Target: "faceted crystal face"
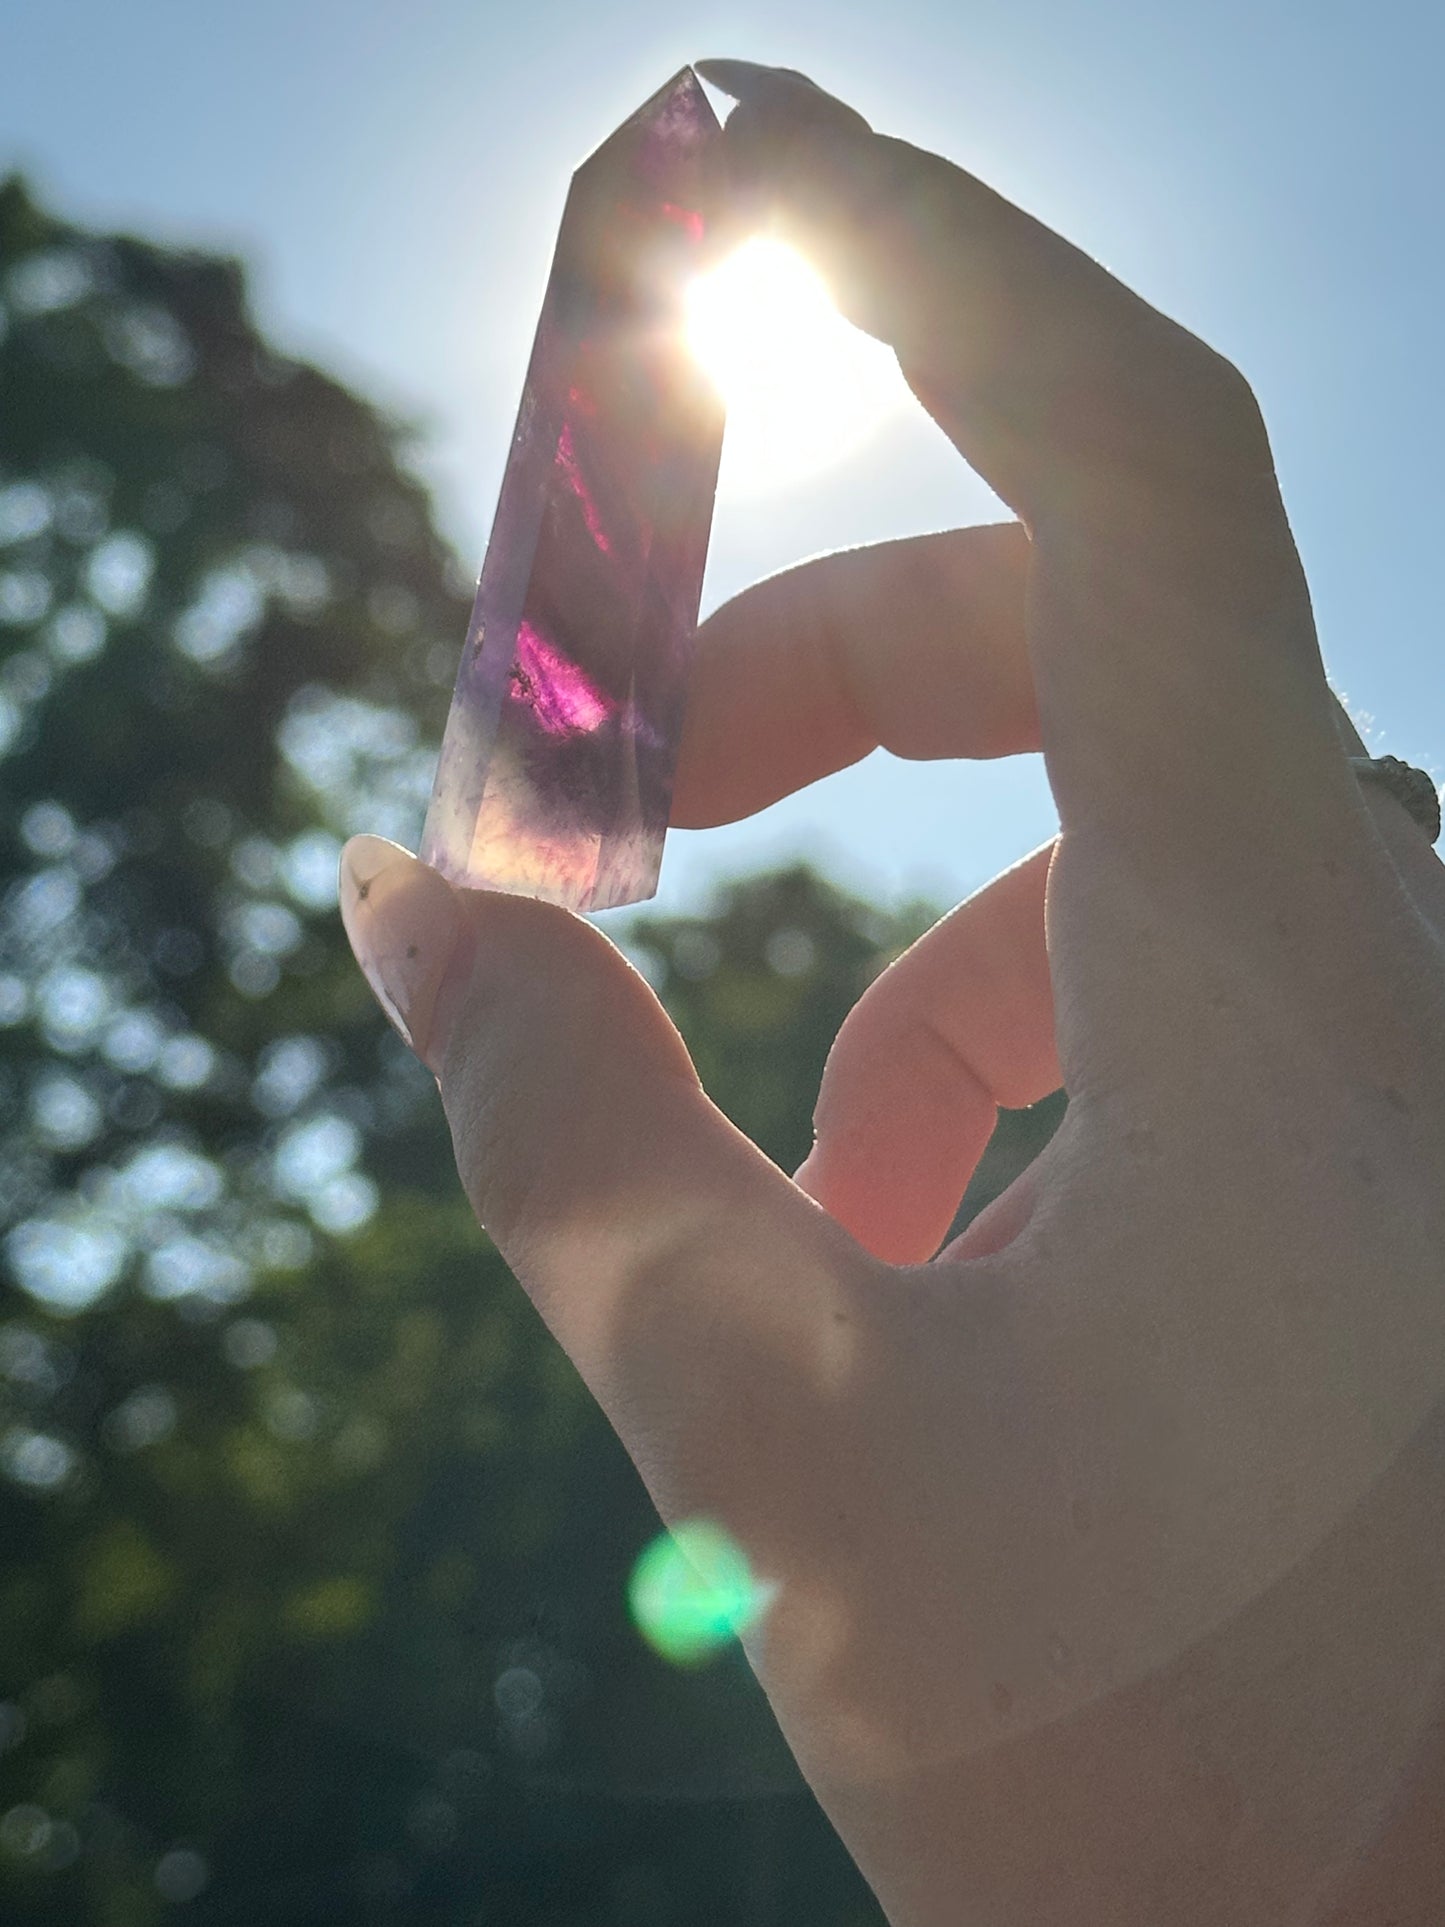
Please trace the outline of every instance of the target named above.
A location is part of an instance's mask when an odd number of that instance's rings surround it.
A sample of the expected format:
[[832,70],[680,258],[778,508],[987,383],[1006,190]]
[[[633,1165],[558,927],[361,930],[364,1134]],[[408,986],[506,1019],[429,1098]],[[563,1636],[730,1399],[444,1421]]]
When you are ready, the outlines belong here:
[[719,124],[689,68],[638,111],[577,172],[571,185],[442,749],[420,856],[455,882],[531,895],[587,911],[641,900],[656,891],[722,444],[722,405],[684,343],[682,294],[700,264],[715,193]]

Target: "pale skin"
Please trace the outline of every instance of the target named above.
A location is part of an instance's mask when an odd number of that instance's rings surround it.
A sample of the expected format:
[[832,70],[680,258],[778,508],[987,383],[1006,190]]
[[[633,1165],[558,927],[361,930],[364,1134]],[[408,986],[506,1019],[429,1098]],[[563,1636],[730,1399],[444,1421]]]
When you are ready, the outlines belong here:
[[[741,101],[726,128],[745,219],[769,221],[827,274],[846,313],[891,343],[920,400],[1019,520],[825,559],[750,589],[704,624],[674,819],[698,827],[743,816],[883,744],[903,755],[987,757],[1043,748],[1061,833],[935,927],[872,985],[837,1036],[817,1105],[817,1145],[795,1180],[778,1171],[712,1107],[653,992],[593,926],[544,904],[450,888],[393,846],[358,838],[343,860],[343,906],[358,959],[440,1085],[461,1175],[479,1216],[617,1428],[666,1518],[721,1521],[775,1592],[747,1647],[790,1745],[896,1927],[1432,1927],[1445,1917],[1445,1742],[1445,869],[1399,803],[1354,781],[1257,403],[1235,369],[957,167],[882,136],[799,77],[727,61],[704,70]],[[958,1242],[935,1255],[1000,1104],[1027,1105],[1063,1084],[1071,1106],[1048,1151]]]

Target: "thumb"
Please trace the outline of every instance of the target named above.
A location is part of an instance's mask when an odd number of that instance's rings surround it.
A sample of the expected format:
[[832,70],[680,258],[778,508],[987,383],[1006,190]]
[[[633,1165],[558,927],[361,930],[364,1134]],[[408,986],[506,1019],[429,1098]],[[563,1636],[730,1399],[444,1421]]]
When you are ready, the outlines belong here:
[[839,1257],[854,1270],[862,1254],[840,1230],[717,1111],[703,1092],[681,1039],[643,978],[594,925],[556,906],[502,894],[457,890],[396,845],[361,836],[346,845],[341,866],[341,913],[356,957],[386,1011],[438,1078],[462,1180],[478,1216],[630,1446],[658,1463],[657,1424],[706,1427],[698,1404],[725,1405],[745,1376],[757,1390],[759,1350],[767,1351],[774,1376],[784,1360],[799,1366],[827,1339]]

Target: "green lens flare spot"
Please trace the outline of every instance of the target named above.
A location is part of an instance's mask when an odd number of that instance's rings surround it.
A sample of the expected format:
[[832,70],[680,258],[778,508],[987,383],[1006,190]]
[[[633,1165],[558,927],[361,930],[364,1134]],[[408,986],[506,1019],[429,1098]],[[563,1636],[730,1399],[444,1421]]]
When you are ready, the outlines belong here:
[[697,1665],[712,1657],[754,1623],[765,1605],[764,1589],[755,1581],[745,1554],[719,1525],[696,1519],[660,1536],[645,1549],[634,1566],[628,1590],[632,1618],[643,1638],[662,1656],[677,1665]]

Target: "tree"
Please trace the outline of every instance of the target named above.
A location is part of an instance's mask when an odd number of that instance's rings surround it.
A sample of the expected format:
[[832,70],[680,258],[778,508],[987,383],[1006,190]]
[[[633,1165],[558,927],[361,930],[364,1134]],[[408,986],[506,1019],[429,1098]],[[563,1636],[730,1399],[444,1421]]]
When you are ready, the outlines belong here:
[[[321,373],[277,354],[256,331],[237,264],[75,231],[9,180],[0,186],[0,1479],[0,1906],[17,1923],[144,1927],[180,1907],[194,1921],[612,1923],[864,1923],[877,1911],[804,1790],[738,1653],[694,1673],[668,1668],[627,1623],[625,1576],[657,1523],[625,1456],[465,1209],[430,1081],[383,1026],[342,942],[333,893],[338,842],[353,827],[415,837],[467,614],[467,589],[406,466],[407,433]],[[628,942],[675,1012],[720,1103],[786,1166],[807,1148],[809,1098],[837,1023],[881,960],[922,924],[879,915],[799,870],[734,886],[706,916],[636,919]],[[1008,1124],[1037,1140],[1048,1116]]]

